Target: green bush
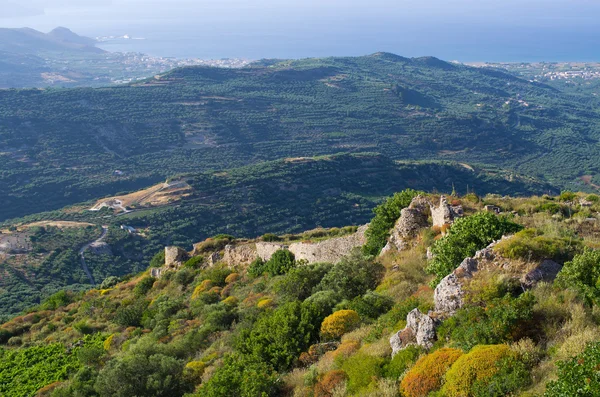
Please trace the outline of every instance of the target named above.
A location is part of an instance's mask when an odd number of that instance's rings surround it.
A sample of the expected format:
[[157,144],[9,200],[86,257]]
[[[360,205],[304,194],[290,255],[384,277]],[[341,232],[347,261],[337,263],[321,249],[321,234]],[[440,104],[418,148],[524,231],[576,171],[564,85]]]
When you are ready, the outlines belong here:
[[532,293],[528,292],[517,298],[513,298],[509,295],[489,301],[485,307],[479,306],[471,306],[458,310],[455,315],[442,323],[437,332],[439,340],[450,340],[455,345],[466,351],[479,344],[496,344],[511,341],[528,334],[533,325],[532,321],[533,307],[536,301]]
[[147,305],[143,302],[137,302],[132,304],[119,307],[115,312],[115,315],[113,320],[115,323],[124,327],[128,327],[132,326],[137,327],[141,325],[143,315]]
[[574,357],[570,360],[558,362],[558,379],[547,384],[545,397],[561,397],[565,396],[582,397],[591,397],[600,395],[600,373],[599,369],[600,363],[600,342],[594,342],[587,346],[584,352]]
[[394,304],[394,301],[390,298],[372,291],[368,291],[365,295],[356,297],[350,301],[344,301],[337,305],[336,309],[339,310],[347,309],[356,311],[362,318],[376,319],[381,315],[388,312]]
[[265,263],[263,259],[259,257],[257,257],[249,266],[247,271],[250,276],[253,277],[258,277],[263,275],[266,271],[265,267]]
[[177,284],[182,286],[186,286],[190,284],[194,279],[195,278],[195,274],[193,270],[189,268],[184,267],[176,272],[173,277],[173,281]]
[[488,212],[481,212],[471,216],[457,219],[450,229],[447,235],[435,242],[431,248],[434,257],[429,264],[427,270],[430,274],[436,275],[436,278],[432,281],[432,285],[436,285],[440,282],[442,278],[449,274],[466,258],[474,255],[477,250],[484,248],[492,242],[499,239],[504,235],[514,233],[522,229],[523,227],[502,216],[497,216]]
[[290,270],[296,266],[295,257],[293,253],[286,249],[280,249],[275,252],[268,261],[264,264],[264,270],[272,276],[286,274]]
[[558,275],[556,281],[557,285],[567,288],[572,288],[579,292],[589,304],[600,304],[600,250],[595,250],[587,249],[582,253],[574,257],[572,261],[565,263]]
[[106,278],[105,278],[101,284],[100,287],[100,289],[108,289],[113,287],[117,284],[118,284],[120,280],[118,277],[114,276],[110,276]]
[[304,303],[313,305],[322,316],[326,316],[332,313],[334,308],[338,303],[342,299],[336,292],[329,290],[324,291],[319,291],[315,293],[306,299]]
[[384,377],[396,380],[400,378],[405,372],[417,359],[421,353],[422,349],[416,345],[410,345],[395,354],[391,361],[384,365],[383,370]]
[[400,216],[401,209],[408,207],[413,198],[417,196],[420,192],[411,189],[407,189],[403,191],[395,194],[373,210],[375,215],[371,221],[366,232],[367,241],[363,249],[365,254],[375,256],[379,254],[382,248],[386,245],[391,229]]
[[237,396],[242,397],[247,397],[270,396],[278,395],[280,381],[278,375],[270,365],[251,356],[246,356],[236,353],[225,356],[223,364],[208,381],[207,383],[201,386],[198,396],[209,397]]
[[147,292],[151,290],[156,280],[155,278],[148,276],[147,276],[143,278],[135,285],[133,292],[134,291],[135,296],[138,297],[144,296],[148,293]]
[[443,395],[449,397],[478,396],[501,396],[508,395],[527,384],[529,376],[522,365],[517,361],[515,353],[506,345],[480,345],[475,347],[467,354],[460,356],[445,375],[445,383],[442,389]]
[[385,359],[378,357],[367,355],[363,353],[358,353],[345,360],[344,361],[341,368],[348,376],[348,394],[358,394],[366,389],[373,383],[374,387],[377,379],[383,375],[383,367],[385,363]]
[[563,202],[572,201],[576,199],[577,197],[578,196],[574,193],[570,191],[562,191],[559,197],[559,200]]
[[61,290],[52,295],[42,302],[40,306],[41,310],[56,310],[57,308],[66,306],[74,301],[74,295],[72,292],[68,292],[63,290]]
[[305,304],[296,301],[285,304],[274,310],[268,310],[261,315],[250,329],[242,330],[237,345],[242,354],[252,355],[257,360],[261,360],[281,371],[289,370],[302,352],[306,350],[317,338],[322,318],[313,305]]
[[165,250],[163,249],[158,252],[158,253],[154,255],[150,262],[150,267],[155,268],[161,267],[165,265]]
[[265,233],[261,238],[262,241],[269,242],[277,242],[282,240],[280,237],[275,234],[271,233]]
[[344,258],[327,273],[317,288],[317,290],[331,290],[344,299],[350,300],[357,296],[363,295],[369,290],[374,290],[382,278],[385,270],[384,266],[376,261],[372,258],[363,256],[360,252],[355,252],[349,256]]
[[185,262],[183,265],[184,268],[195,269],[200,268],[202,265],[204,261],[204,257],[202,256],[194,256]]
[[311,296],[313,290],[320,282],[327,273],[332,269],[333,265],[326,263],[321,264],[315,264],[297,267],[290,270],[281,280],[277,281],[274,288],[284,299],[293,300],[303,300]]

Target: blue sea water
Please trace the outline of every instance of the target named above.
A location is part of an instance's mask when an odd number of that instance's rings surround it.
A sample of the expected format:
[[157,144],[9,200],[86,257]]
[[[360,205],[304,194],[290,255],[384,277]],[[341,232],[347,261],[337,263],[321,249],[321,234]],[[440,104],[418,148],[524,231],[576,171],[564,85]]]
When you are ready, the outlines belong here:
[[340,0],[289,2],[270,0],[168,0],[118,0],[108,1],[94,0],[95,8],[73,8],[47,9],[44,15],[20,18],[0,19],[0,24],[8,27],[27,26],[47,31],[60,24],[78,33],[92,37],[128,35],[146,40],[119,40],[100,44],[101,48],[112,51],[147,53],[156,56],[187,58],[292,58],[364,55],[384,50],[408,57],[431,55],[442,59],[469,62],[494,61],[600,61],[600,2],[585,0],[454,0],[450,2],[438,0],[422,0],[418,2],[402,0]]

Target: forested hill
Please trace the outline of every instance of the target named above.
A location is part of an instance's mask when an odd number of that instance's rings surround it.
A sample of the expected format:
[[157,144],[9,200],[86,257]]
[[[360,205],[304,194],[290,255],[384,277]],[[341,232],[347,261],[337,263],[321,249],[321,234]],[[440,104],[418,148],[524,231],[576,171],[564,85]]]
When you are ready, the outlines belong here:
[[[0,224],[0,320],[8,315],[13,315],[61,289],[79,290],[93,287],[81,266],[79,250],[102,235],[101,226],[106,226],[107,234],[96,246],[84,251],[86,264],[97,283],[110,276],[121,276],[145,269],[152,256],[166,245],[176,245],[189,249],[197,242],[220,233],[252,238],[268,233],[296,233],[318,227],[337,227],[366,224],[372,216],[372,209],[385,197],[396,191],[408,188],[430,191],[485,194],[490,193],[522,195],[556,192],[551,186],[501,170],[463,164],[434,162],[424,163],[396,163],[380,155],[368,154],[342,155],[314,158],[290,158],[216,172],[193,173],[178,179],[173,186],[187,186],[187,189],[166,190],[150,198],[151,189],[121,199],[129,211],[105,208],[99,211],[88,211],[96,203],[86,203],[61,210],[35,214]],[[129,225],[135,228],[135,234],[122,230],[120,225]]]
[[408,59],[383,52],[365,57],[313,59],[294,61],[264,61],[239,70],[199,67],[179,69],[139,84],[111,88],[60,90],[10,90],[0,91],[0,158],[3,165],[0,180],[0,219],[26,215],[126,190],[131,191],[182,173],[224,169],[267,160],[345,152],[378,152],[397,160],[440,159],[490,164],[542,178],[555,185],[566,186],[579,183],[581,177],[593,185],[599,151],[600,123],[596,98],[566,94],[554,88],[523,80],[499,71],[452,64],[433,58]]

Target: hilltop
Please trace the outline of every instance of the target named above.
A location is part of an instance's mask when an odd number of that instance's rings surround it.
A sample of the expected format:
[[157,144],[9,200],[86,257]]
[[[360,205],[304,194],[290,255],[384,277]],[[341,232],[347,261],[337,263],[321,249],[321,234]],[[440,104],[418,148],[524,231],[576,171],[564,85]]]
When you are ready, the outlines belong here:
[[597,98],[564,92],[550,86],[521,79],[500,70],[464,66],[430,58],[410,59],[383,53],[363,57],[309,59],[290,61],[264,61],[239,69],[204,67],[181,68],[134,84],[111,88],[58,90],[12,90],[0,92],[0,141],[4,171],[0,177],[0,186],[7,194],[1,198],[0,220],[61,208],[75,203],[146,187],[181,173],[225,169],[290,157],[307,157],[344,152],[377,152],[398,161],[441,160],[491,165],[538,179],[555,186],[575,190],[595,189],[598,130]]
[[53,52],[73,53],[78,52],[82,52],[103,53],[104,51],[95,47],[96,40],[78,35],[66,28],[62,27],[58,27],[48,33],[44,33],[30,28],[0,28],[0,51],[15,54],[23,54],[44,55]]
[[[395,162],[381,155],[364,153],[352,155],[346,154],[313,158],[291,158],[215,172],[190,173],[133,193],[96,199],[55,211],[36,214],[0,224],[0,270],[4,276],[0,280],[0,316],[13,315],[61,289],[81,290],[92,287],[81,265],[79,250],[102,235],[102,227],[106,227],[107,235],[102,241],[104,249],[85,249],[85,261],[94,280],[99,284],[109,276],[121,276],[144,269],[157,250],[166,245],[178,245],[190,251],[192,244],[220,233],[230,234],[240,238],[254,238],[265,233],[296,233],[319,227],[338,227],[368,223],[372,209],[385,197],[395,191],[410,188],[431,191],[487,194],[493,192],[516,195],[542,194],[559,190],[533,179],[492,167],[444,162]],[[134,228],[133,234],[121,226]],[[65,224],[78,227],[63,228]]]
[[463,396],[495,396],[514,395],[554,397],[580,394],[577,390],[585,383],[591,396],[600,391],[596,376],[599,357],[598,284],[587,275],[598,275],[599,196],[565,191],[559,196],[510,198],[492,194],[481,197],[471,193],[460,196],[440,196],[407,189],[383,201],[366,227],[323,228],[298,234],[277,235],[271,232],[255,239],[238,239],[224,234],[196,243],[192,251],[168,246],[154,256],[148,269],[136,275],[106,278],[98,288],[78,293],[60,292],[0,326],[0,392],[7,396],[212,396]]

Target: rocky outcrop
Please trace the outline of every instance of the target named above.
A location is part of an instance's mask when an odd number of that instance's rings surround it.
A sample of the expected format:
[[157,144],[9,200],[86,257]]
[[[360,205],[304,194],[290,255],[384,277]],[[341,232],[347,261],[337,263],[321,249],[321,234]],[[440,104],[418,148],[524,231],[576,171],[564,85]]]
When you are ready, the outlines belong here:
[[258,257],[257,249],[255,244],[227,244],[224,249],[222,261],[230,266],[239,265],[248,265],[254,261]]
[[523,287],[526,288],[531,288],[540,282],[551,282],[555,279],[562,268],[562,266],[556,262],[551,260],[544,260],[537,266],[529,272],[520,280]]
[[410,248],[421,230],[429,226],[428,218],[431,213],[433,222],[433,226],[441,227],[453,223],[454,219],[463,215],[463,211],[461,206],[452,206],[448,204],[446,199],[443,195],[440,200],[440,204],[436,206],[426,197],[420,195],[415,197],[407,208],[402,209],[401,214],[390,234],[390,237],[386,245],[381,252],[382,255],[394,249],[400,251]]
[[493,248],[498,242],[494,242],[482,250],[476,252],[474,257],[464,259],[462,263],[450,274],[441,280],[435,289],[434,296],[435,311],[444,315],[452,315],[463,306],[463,298],[465,293],[463,289],[464,280],[472,278],[473,274],[478,271],[479,263],[482,260],[492,261],[495,257]]
[[452,224],[456,218],[463,216],[463,210],[461,205],[453,206],[449,205],[445,196],[441,196],[440,200],[440,204],[437,206],[431,206],[431,213],[433,225],[435,227],[442,227],[446,225]]
[[433,343],[436,339],[436,329],[439,324],[437,320],[427,314],[421,313],[417,307],[407,314],[407,323],[405,328],[393,335],[390,339],[390,345],[392,349],[392,356],[409,345],[418,345],[428,349],[432,347]]
[[287,245],[279,243],[267,242],[257,242],[255,246],[256,250],[256,256],[260,257],[262,260],[266,261],[270,259],[273,254],[277,251],[281,249],[287,249],[288,247]]
[[183,249],[179,247],[171,246],[167,246],[169,247],[165,247],[165,267],[169,269],[173,269],[177,268],[183,264],[188,258],[188,253]]
[[532,288],[535,284],[543,281],[548,282],[553,281],[561,269],[561,265],[551,260],[544,260],[537,264],[532,269],[521,262],[510,261],[495,252],[494,248],[501,240],[492,243],[485,248],[476,252],[473,257],[465,258],[459,266],[450,274],[442,279],[435,289],[434,294],[434,310],[424,314],[415,309],[408,314],[406,327],[390,338],[390,344],[394,354],[412,343],[429,349],[436,338],[436,329],[441,319],[454,315],[456,311],[463,307],[465,294],[465,286],[476,273],[482,271],[501,271],[507,277],[520,283],[523,289]]

